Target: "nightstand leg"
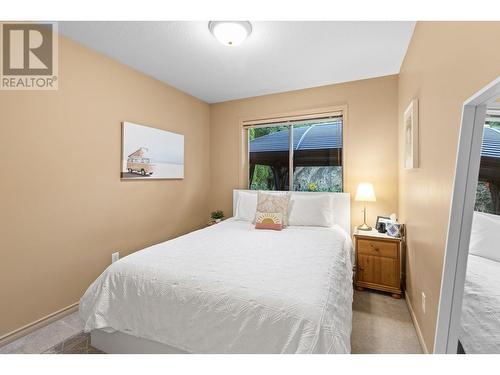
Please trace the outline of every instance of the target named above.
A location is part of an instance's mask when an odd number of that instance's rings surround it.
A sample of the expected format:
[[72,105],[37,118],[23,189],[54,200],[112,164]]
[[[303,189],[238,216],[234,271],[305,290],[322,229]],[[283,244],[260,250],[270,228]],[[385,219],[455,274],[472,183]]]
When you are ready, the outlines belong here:
[[401,294],[397,294],[393,293],[392,295],[391,293],[391,297],[395,298],[396,299],[401,299]]

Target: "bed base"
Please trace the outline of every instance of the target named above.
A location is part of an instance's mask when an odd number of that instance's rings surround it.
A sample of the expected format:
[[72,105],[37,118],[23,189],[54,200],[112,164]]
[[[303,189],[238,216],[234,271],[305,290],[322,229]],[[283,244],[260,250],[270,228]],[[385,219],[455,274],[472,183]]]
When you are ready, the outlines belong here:
[[100,350],[108,354],[189,354],[186,351],[164,344],[154,341],[137,337],[118,331],[112,333],[108,333],[98,329],[91,331],[91,345],[95,348]]

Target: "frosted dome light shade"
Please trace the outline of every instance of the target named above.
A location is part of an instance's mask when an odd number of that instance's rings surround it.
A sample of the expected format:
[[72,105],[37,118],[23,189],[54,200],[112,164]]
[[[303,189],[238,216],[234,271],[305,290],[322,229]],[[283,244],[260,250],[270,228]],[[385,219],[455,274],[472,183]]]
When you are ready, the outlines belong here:
[[246,21],[210,21],[209,24],[209,29],[211,32],[220,43],[229,46],[236,46],[240,44],[250,35],[252,28],[250,22]]

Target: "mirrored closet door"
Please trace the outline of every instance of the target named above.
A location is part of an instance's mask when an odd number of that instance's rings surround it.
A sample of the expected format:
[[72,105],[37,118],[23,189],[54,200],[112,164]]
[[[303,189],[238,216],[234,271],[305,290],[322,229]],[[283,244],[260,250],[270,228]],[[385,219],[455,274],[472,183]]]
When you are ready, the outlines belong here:
[[469,248],[460,322],[458,353],[500,353],[500,102],[497,107],[491,106],[487,109],[484,127],[479,171]]
[[500,76],[464,103],[450,216],[443,271],[434,349],[434,353],[495,353],[500,354]]

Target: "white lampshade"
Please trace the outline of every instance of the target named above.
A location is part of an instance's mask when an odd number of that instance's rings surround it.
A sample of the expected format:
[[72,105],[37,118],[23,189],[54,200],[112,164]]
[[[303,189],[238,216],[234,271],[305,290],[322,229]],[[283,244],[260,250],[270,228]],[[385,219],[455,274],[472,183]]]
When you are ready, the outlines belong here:
[[355,201],[368,202],[372,202],[376,201],[376,197],[374,191],[373,185],[370,183],[360,183],[357,188],[356,196],[355,197]]

